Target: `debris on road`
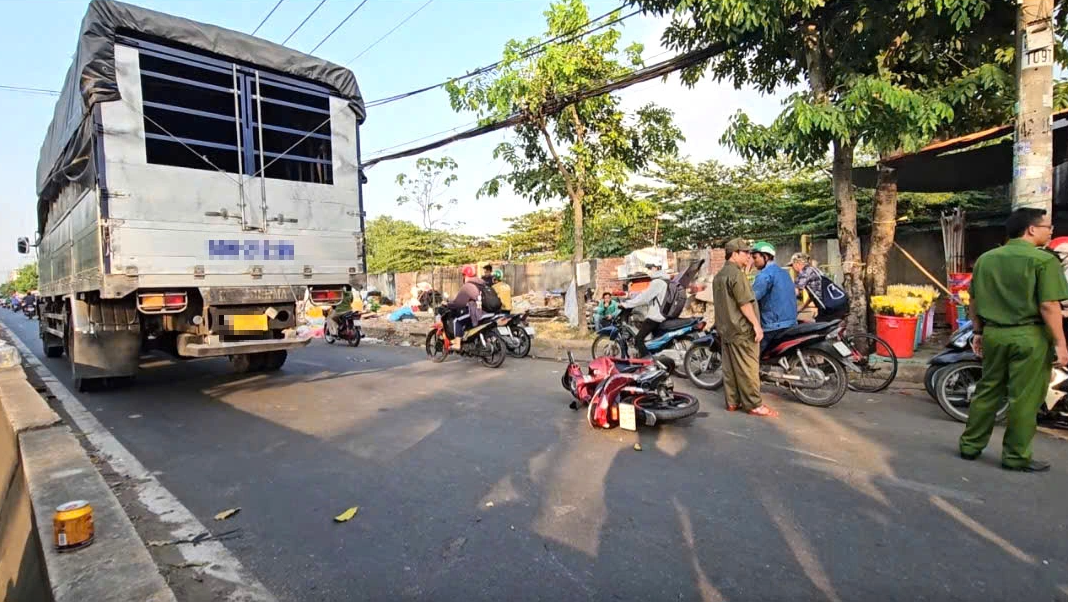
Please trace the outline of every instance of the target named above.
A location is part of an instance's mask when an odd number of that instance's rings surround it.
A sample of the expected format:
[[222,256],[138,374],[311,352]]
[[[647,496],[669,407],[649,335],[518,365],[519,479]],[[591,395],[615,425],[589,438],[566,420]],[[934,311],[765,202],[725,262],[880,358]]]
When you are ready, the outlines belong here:
[[350,520],[355,517],[359,510],[359,506],[353,506],[334,518],[334,521],[339,523],[346,522]]
[[486,507],[490,508],[494,507],[494,502],[490,501],[485,504]]
[[633,449],[636,451],[642,451],[642,447],[640,443],[636,443],[633,445]]
[[214,535],[208,532],[204,532],[193,537],[189,538],[166,540],[148,540],[146,543],[148,547],[160,547],[184,544],[192,544],[196,545],[203,542],[212,540],[223,541],[236,538],[240,536],[241,529],[239,528]]
[[142,415],[140,414],[132,414],[128,416],[128,418],[133,419],[138,419],[142,418]]
[[219,521],[228,519],[241,511],[240,507],[228,509],[218,513],[214,516],[214,520]]

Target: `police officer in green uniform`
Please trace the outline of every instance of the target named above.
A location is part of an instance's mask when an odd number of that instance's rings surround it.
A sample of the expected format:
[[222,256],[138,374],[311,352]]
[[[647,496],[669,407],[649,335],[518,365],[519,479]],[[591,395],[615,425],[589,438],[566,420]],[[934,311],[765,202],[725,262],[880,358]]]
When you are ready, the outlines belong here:
[[970,289],[971,301],[969,312],[975,326],[974,348],[983,360],[983,374],[970,405],[968,423],[959,441],[961,458],[972,460],[978,458],[990,439],[998,408],[1008,398],[1008,420],[1003,441],[1002,466],[1007,469],[1034,472],[1048,471],[1049,464],[1032,458],[1032,442],[1036,429],[1036,414],[1044,400],[1051,376],[1051,363],[1061,366],[1068,364],[1068,356],[1062,322],[1060,301],[1068,298],[1068,285],[1056,255],[1041,249],[1049,242],[1052,232],[1051,218],[1042,209],[1022,208],[1012,212],[1007,223],[1008,244],[981,255],[975,265]]
[[728,411],[743,410],[752,415],[767,417],[776,417],[778,413],[762,403],[760,393],[759,370],[759,344],[763,336],[755,294],[743,268],[749,266],[751,249],[749,243],[740,239],[733,239],[725,245],[726,263],[714,277],[712,285],[716,328],[721,340],[725,398]]

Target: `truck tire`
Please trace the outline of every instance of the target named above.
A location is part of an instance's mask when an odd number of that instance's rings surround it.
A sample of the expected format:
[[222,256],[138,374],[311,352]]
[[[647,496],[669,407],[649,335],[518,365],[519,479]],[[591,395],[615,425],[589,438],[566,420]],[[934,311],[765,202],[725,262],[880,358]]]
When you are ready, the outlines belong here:
[[44,348],[46,357],[51,358],[57,358],[62,357],[64,352],[64,348],[62,344],[58,345],[59,346],[54,345],[50,346],[45,341]]
[[280,370],[286,361],[288,354],[286,350],[277,350],[266,353],[263,369],[269,372],[272,372]]
[[228,356],[234,372],[241,374],[253,372],[263,369],[265,362],[265,357],[266,353],[253,353]]

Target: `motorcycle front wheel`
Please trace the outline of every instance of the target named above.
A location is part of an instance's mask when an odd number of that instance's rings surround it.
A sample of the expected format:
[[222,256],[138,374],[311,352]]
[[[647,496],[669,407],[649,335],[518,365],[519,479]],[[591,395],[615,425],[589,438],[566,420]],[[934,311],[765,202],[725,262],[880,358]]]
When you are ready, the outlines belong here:
[[593,359],[601,357],[624,357],[622,345],[616,337],[619,335],[611,335],[603,334],[597,336],[591,347],[591,355]]
[[715,390],[722,387],[724,378],[722,367],[722,359],[719,351],[703,345],[692,345],[685,355],[683,365],[686,375],[693,384],[699,388],[707,390]]
[[518,342],[514,350],[509,348],[508,353],[513,357],[520,358],[525,357],[530,353],[532,342],[529,335],[524,328],[512,326],[510,329],[511,334]]
[[[943,367],[938,373],[935,387],[937,403],[953,419],[963,423],[967,423],[970,404],[974,395],[976,387],[982,376],[982,363],[973,361],[967,361]],[[1008,407],[1007,398],[996,414],[996,421],[1001,422],[1006,418]]]
[[681,392],[673,391],[666,398],[656,394],[648,394],[637,397],[633,400],[634,405],[645,411],[653,414],[656,418],[656,423],[678,420],[689,417],[697,413],[699,409],[699,402],[696,397]]
[[324,331],[324,340],[327,344],[331,344],[332,346],[335,342],[336,340],[337,339]]
[[[799,352],[809,370],[817,370],[821,372],[824,378],[823,384],[818,388],[802,388],[790,387],[791,392],[804,404],[819,407],[830,407],[839,402],[846,393],[848,385],[848,378],[844,368],[841,363],[827,353],[817,349],[808,348]],[[790,361],[790,373],[796,375],[804,375],[804,371],[796,354]]]
[[494,334],[485,335],[485,343],[489,348],[489,354],[481,357],[481,361],[484,366],[491,368],[498,368],[503,364],[507,356],[507,349],[502,339]]
[[427,334],[425,348],[427,356],[432,362],[439,363],[444,362],[449,353],[445,348],[443,336],[439,330],[432,330]]

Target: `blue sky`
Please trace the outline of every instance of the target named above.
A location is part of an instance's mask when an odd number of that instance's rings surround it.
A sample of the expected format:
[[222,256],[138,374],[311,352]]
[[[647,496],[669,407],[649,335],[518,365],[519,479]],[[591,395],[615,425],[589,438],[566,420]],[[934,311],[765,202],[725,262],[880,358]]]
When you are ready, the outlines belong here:
[[[541,34],[548,0],[437,0],[351,65],[366,99],[375,99],[435,83],[497,60],[506,40]],[[40,145],[51,118],[55,96],[0,91],[0,177],[5,184],[0,203],[0,279],[6,279],[7,271],[28,260],[14,253],[17,236],[32,236],[35,229],[35,171]],[[7,0],[0,28],[0,52],[8,58],[0,84],[57,90],[70,63],[86,2],[75,0]],[[674,80],[654,80],[621,92],[625,107],[635,108],[651,101],[673,109],[687,139],[682,151],[696,160],[711,158],[734,160],[717,142],[730,114],[743,107],[761,122],[771,119],[779,110],[779,100],[705,81],[690,90]],[[430,156],[450,155],[459,163],[459,181],[451,188],[459,203],[448,219],[463,222],[459,229],[473,235],[502,231],[504,218],[534,209],[527,201],[505,193],[493,199],[475,199],[475,192],[484,181],[500,173],[505,165],[492,159],[491,150],[509,134],[500,132],[434,151]],[[371,110],[361,135],[364,155],[474,121],[474,115],[453,113],[445,92],[439,90]],[[371,0],[317,51],[315,55],[344,65],[426,0]],[[135,0],[135,4],[232,29],[251,32],[277,0]],[[379,164],[367,172],[370,182],[365,188],[365,209],[371,217],[384,214],[419,221],[415,209],[397,207],[396,174],[412,170],[415,158]],[[309,51],[358,4],[358,0],[329,0],[286,45],[299,50]],[[281,42],[319,2],[315,0],[286,0],[256,35]],[[624,22],[624,44],[634,40],[646,44],[646,58],[662,53],[657,41],[664,22],[636,16]],[[617,0],[587,0],[591,15],[599,15],[619,5]]]

